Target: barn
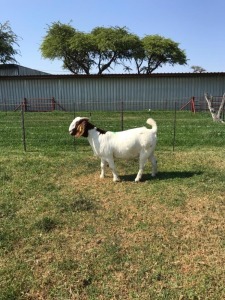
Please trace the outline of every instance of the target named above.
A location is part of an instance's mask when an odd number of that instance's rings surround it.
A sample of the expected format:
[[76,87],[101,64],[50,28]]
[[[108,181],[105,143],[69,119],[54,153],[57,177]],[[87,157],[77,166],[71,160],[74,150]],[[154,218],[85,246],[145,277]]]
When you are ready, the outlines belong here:
[[49,73],[44,72],[26,67],[16,64],[0,64],[0,76],[15,76],[32,75],[48,75]]
[[[140,74],[118,74],[96,75],[61,75],[39,74],[12,74],[0,72],[0,109],[15,110],[16,107],[25,100],[28,106],[40,105],[44,107],[48,106],[55,109],[62,109],[69,111],[76,109],[79,110],[115,110],[120,109],[121,103],[126,110],[157,109],[173,109],[175,101],[179,107],[183,107],[189,109],[187,104],[194,96],[196,107],[205,108],[204,93],[206,92],[216,97],[221,97],[225,91],[225,72],[219,73],[155,73],[148,75]],[[52,105],[53,101],[56,105]]]

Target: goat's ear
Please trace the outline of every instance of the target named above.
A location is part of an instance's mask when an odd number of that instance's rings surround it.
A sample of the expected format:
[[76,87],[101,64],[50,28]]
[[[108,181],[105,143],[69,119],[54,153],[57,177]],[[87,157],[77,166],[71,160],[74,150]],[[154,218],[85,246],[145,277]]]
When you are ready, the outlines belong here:
[[85,122],[80,123],[77,127],[77,128],[75,136],[75,137],[79,138],[78,137],[82,136],[85,130]]

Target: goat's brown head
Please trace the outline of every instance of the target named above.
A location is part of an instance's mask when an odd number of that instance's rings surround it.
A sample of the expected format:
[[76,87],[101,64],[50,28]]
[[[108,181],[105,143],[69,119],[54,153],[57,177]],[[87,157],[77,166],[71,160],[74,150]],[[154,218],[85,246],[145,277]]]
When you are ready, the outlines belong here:
[[87,122],[90,120],[88,118],[84,117],[76,117],[72,122],[69,127],[69,133],[73,136],[78,137],[82,136],[87,137],[88,135],[88,130],[94,128],[94,127],[91,123]]

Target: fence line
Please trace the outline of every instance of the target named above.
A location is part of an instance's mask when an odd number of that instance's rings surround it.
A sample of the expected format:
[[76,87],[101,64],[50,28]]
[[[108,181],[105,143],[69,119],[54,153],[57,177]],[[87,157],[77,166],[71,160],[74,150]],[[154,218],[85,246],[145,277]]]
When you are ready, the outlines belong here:
[[[190,97],[174,99],[168,99],[160,101],[155,101],[154,99],[150,99],[147,101],[129,101],[121,99],[115,99],[111,101],[91,101],[70,99],[67,100],[57,99],[55,97],[47,98],[29,98],[25,97],[19,101],[12,100],[8,99],[8,100],[0,98],[0,111],[15,111],[21,108],[21,105],[25,105],[24,106],[25,111],[37,112],[58,111],[65,111],[69,112],[78,111],[121,111],[119,110],[128,111],[135,111],[151,109],[152,110],[165,110],[165,111],[174,109],[174,102],[178,103],[177,104],[177,109],[188,111],[196,112],[203,111],[207,111],[208,107],[204,97],[205,96],[199,97],[192,96]],[[219,106],[223,96],[213,96],[212,104],[216,110]]]
[[0,111],[15,111],[21,108],[21,105],[25,105],[24,106],[25,111],[38,112],[55,111],[65,111],[69,112],[78,111],[121,111],[119,110],[128,111],[136,111],[149,109],[154,110],[165,110],[165,111],[174,109],[174,102],[176,101],[178,110],[180,108],[187,110],[192,110],[192,106],[189,103],[191,99],[195,99],[196,111],[203,111],[207,110],[207,106],[206,102],[203,98],[199,97],[191,97],[175,99],[168,99],[160,101],[155,101],[154,99],[150,99],[147,101],[141,101],[137,99],[136,101],[129,101],[121,99],[115,99],[111,101],[86,101],[85,99],[81,101],[77,101],[74,99],[68,99],[67,101],[53,97],[49,98],[34,98],[32,99],[25,97],[19,101],[16,101],[12,99],[0,99]]
[[[126,102],[121,101],[115,110],[104,111],[98,112],[95,106],[92,111],[89,106],[85,108],[83,104],[79,107],[73,103],[70,111],[64,111],[55,109],[41,114],[39,110],[32,113],[27,107],[28,103],[23,102],[19,104],[6,104],[11,106],[9,110],[0,108],[0,146],[9,147],[11,144],[27,151],[39,150],[46,147],[52,147],[59,150],[66,149],[73,149],[78,145],[89,145],[85,140],[76,141],[69,136],[68,131],[68,127],[72,119],[76,116],[81,115],[90,117],[92,123],[101,128],[114,131],[125,130],[132,127],[139,127],[143,122],[143,118],[154,117],[156,115],[160,124],[160,135],[165,137],[167,143],[165,148],[174,151],[179,145],[179,140],[181,140],[181,132],[190,125],[185,118],[193,118],[194,113],[186,114],[191,108],[188,103],[189,99],[182,99],[186,101],[185,109],[186,113],[180,110],[184,104],[179,101],[170,101],[170,109],[164,110],[161,109],[165,103],[161,103],[157,102],[159,110],[150,108],[131,111],[127,110]],[[205,126],[205,117],[196,121],[195,127]],[[138,118],[137,124],[133,124],[130,119],[139,114],[140,116],[140,123]],[[176,116],[180,111],[179,117],[182,115],[183,121]],[[141,107],[148,107],[145,102]],[[211,118],[208,112],[208,118],[211,123]],[[101,113],[100,118],[98,113]],[[224,110],[223,117],[224,119]]]

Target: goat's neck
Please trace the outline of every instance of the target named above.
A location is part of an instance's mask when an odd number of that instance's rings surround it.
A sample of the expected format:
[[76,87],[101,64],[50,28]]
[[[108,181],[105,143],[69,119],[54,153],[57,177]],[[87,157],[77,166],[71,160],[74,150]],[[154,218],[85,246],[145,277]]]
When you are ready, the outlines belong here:
[[102,135],[98,128],[95,128],[88,131],[88,136],[87,138],[92,148],[93,152],[97,155],[101,154],[100,153],[100,136]]

